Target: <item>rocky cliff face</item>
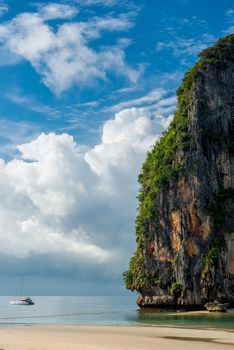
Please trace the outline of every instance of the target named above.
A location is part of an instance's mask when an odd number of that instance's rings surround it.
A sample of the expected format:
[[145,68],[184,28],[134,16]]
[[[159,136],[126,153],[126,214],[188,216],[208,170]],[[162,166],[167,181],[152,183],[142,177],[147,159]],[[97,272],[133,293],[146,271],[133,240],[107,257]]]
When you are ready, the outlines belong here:
[[208,301],[219,300],[234,305],[234,35],[230,35],[218,41],[216,45],[203,51],[197,64],[186,74],[181,87],[177,90],[178,100],[178,109],[168,130],[156,144],[153,150],[148,154],[139,177],[140,186],[138,215],[136,223],[137,250],[129,265],[129,270],[124,273],[126,288],[139,292],[138,303],[141,307],[151,306],[156,307],[202,306]]

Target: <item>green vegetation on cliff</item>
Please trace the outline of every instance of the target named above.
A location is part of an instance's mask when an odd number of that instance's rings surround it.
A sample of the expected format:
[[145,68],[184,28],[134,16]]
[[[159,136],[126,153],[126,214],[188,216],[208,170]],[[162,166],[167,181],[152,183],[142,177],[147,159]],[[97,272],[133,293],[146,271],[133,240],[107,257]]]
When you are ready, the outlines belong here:
[[213,267],[215,265],[218,260],[219,256],[219,247],[212,245],[212,246],[204,257],[203,260],[203,266],[201,274],[201,278],[204,279],[206,278],[212,266]]
[[[228,59],[229,51],[227,48],[227,43],[234,42],[234,35],[229,35],[221,39],[212,47],[202,51],[200,55],[200,59],[186,74],[180,87],[177,91],[178,104],[176,113],[167,130],[156,143],[152,151],[148,152],[146,160],[142,167],[139,177],[140,190],[138,197],[139,204],[138,209],[138,215],[136,221],[136,233],[137,249],[135,255],[131,258],[128,271],[123,274],[125,284],[127,289],[139,291],[144,288],[147,288],[147,284],[155,285],[159,284],[157,276],[157,272],[151,272],[145,271],[144,257],[145,241],[145,233],[151,219],[156,219],[158,215],[156,207],[157,196],[160,189],[168,189],[171,184],[175,183],[184,170],[185,153],[188,152],[193,140],[188,138],[188,122],[190,115],[190,103],[197,78],[205,72],[207,65],[219,65],[225,55]],[[204,274],[208,267],[208,258],[204,260]],[[230,144],[233,148],[233,139]],[[171,292],[173,286],[171,284]],[[197,102],[202,103],[202,101]]]
[[179,282],[174,282],[172,285],[170,290],[171,294],[175,296],[175,298],[177,298],[178,299],[181,295],[183,288],[183,284]]
[[155,202],[157,196],[158,190],[169,185],[169,181],[177,179],[178,175],[183,169],[183,158],[179,159],[179,153],[185,151],[188,144],[187,135],[187,121],[189,113],[188,109],[189,91],[192,89],[193,83],[196,79],[197,71],[200,64],[197,64],[186,74],[181,87],[177,90],[178,108],[170,125],[167,131],[163,133],[161,137],[151,152],[148,152],[146,160],[142,167],[142,171],[138,179],[140,186],[140,191],[138,197],[139,204],[138,211],[138,215],[136,219],[136,233],[137,249],[136,253],[131,259],[129,265],[129,270],[123,273],[125,285],[127,289],[138,291],[145,287],[150,278],[144,271],[143,242],[144,227],[151,218],[157,216]]

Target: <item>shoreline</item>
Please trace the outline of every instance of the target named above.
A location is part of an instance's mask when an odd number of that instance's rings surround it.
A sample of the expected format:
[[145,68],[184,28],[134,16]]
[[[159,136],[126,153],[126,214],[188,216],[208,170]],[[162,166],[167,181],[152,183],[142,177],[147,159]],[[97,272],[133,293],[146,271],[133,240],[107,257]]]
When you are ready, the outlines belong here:
[[[4,317],[0,319],[9,322],[0,322],[0,329],[8,328],[31,327],[40,327],[47,326],[45,327],[56,326],[65,326],[96,327],[151,327],[174,328],[180,328],[189,329],[218,330],[229,331],[234,332],[234,322],[232,327],[230,324],[225,326],[219,324],[215,325],[209,324],[203,324],[199,325],[199,323],[192,324],[190,323],[170,323],[171,319],[164,320],[160,320],[160,323],[154,322],[152,319],[152,322],[137,321],[127,322],[114,322],[116,321],[106,323],[104,322],[94,323],[90,322],[84,323],[80,320],[80,322],[70,322],[67,320],[63,322],[31,322],[11,322],[11,320],[20,319],[25,319],[27,320],[31,318],[36,319],[41,319],[54,317],[61,316],[72,316],[78,314],[57,314],[55,315],[35,315]],[[154,315],[158,316],[159,314],[169,316],[176,316],[181,317],[186,321],[186,317],[190,317],[191,321],[193,317],[200,316],[211,316],[211,320],[214,315],[221,316],[230,314],[234,316],[234,309],[229,309],[226,313],[220,312],[210,312],[206,310],[182,311],[175,311],[171,310],[171,312],[160,311],[156,311],[153,309],[148,309],[147,311],[135,310],[143,314]]]
[[[26,324],[0,324],[0,335],[2,330],[7,329],[13,330],[18,329],[35,329],[46,328],[59,327],[63,328],[70,327],[91,328],[124,328],[152,328],[156,328],[175,329],[197,331],[195,330],[202,331],[210,331],[219,332],[219,331],[223,332],[234,333],[234,324],[232,328],[216,327],[201,325],[203,326],[195,325],[184,325],[167,324],[169,325],[163,324],[139,323],[133,324],[135,323],[129,324],[110,324],[106,325],[102,324],[84,324],[64,323],[56,324],[56,323],[30,324],[24,323]],[[2,350],[1,345],[0,343],[0,350]]]
[[170,349],[172,346],[174,350],[187,350],[188,345],[193,350],[198,349],[206,350],[217,349],[224,350],[234,348],[234,331],[219,329],[206,329],[202,328],[196,329],[185,328],[179,327],[147,325],[139,326],[106,326],[56,325],[30,325],[24,326],[20,325],[19,327],[12,327],[0,328],[0,349],[3,350],[103,350],[135,350],[136,348],[140,350]]

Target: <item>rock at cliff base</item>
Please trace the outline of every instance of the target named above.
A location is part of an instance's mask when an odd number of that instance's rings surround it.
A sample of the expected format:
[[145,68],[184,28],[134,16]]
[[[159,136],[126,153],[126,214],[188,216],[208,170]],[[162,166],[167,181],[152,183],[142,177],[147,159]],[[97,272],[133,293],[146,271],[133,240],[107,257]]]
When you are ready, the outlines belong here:
[[226,312],[228,307],[228,303],[220,303],[217,301],[213,301],[215,302],[211,302],[207,303],[204,305],[207,310],[211,312]]

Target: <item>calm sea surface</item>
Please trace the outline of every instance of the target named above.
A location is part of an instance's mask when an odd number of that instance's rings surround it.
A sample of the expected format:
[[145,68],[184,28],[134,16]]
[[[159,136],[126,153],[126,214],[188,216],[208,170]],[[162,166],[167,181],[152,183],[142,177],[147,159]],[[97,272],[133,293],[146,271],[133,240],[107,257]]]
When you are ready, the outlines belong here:
[[10,305],[9,301],[12,297],[0,297],[0,325],[37,324],[60,324],[103,325],[135,325],[143,324],[160,325],[195,326],[225,328],[234,328],[234,310],[227,313],[199,314],[184,314],[164,312],[160,313],[144,313],[137,311],[137,306],[133,297],[59,297],[32,297],[36,305],[30,306]]

